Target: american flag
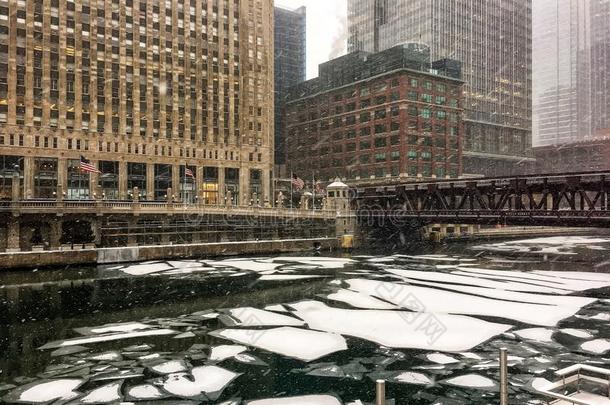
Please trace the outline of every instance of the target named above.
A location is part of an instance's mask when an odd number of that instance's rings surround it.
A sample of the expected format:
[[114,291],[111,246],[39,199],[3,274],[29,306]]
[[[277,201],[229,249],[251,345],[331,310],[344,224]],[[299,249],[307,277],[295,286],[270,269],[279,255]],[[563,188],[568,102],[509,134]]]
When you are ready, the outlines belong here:
[[185,177],[190,177],[194,178],[195,177],[193,171],[187,167],[185,167]]
[[295,174],[293,174],[293,176],[291,180],[293,186],[296,191],[299,191],[303,189],[305,185],[304,181]]
[[90,160],[86,159],[85,157],[81,155],[80,158],[79,169],[84,172],[91,173],[102,173],[95,165],[91,164]]

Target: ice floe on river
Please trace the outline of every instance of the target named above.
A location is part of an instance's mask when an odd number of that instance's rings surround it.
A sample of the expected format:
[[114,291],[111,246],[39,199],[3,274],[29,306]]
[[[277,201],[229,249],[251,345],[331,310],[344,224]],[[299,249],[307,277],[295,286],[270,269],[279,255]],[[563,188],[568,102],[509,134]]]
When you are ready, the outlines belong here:
[[575,314],[581,308],[573,304],[569,306],[547,305],[541,305],[489,298],[432,288],[404,284],[376,281],[364,279],[351,279],[347,281],[352,290],[358,291],[390,302],[401,307],[415,311],[423,311],[440,314],[457,314],[491,316],[500,318],[511,319],[530,324],[545,326],[554,326],[560,321]]
[[258,348],[308,362],[315,360],[335,352],[348,349],[345,339],[341,335],[310,330],[300,329],[289,327],[282,327],[273,329],[263,330],[241,329],[227,329],[211,332],[210,335],[233,341],[241,344]]
[[[168,404],[223,401],[222,405],[313,405],[364,404],[350,397],[343,402],[325,389],[319,394],[294,397],[296,391],[260,392],[260,396],[241,389],[254,381],[267,389],[266,379],[301,377],[317,381],[337,381],[337,387],[356,381],[372,385],[377,376],[402,389],[420,390],[413,398],[423,403],[491,403],[497,387],[497,348],[509,347],[509,362],[515,373],[512,381],[526,380],[558,368],[560,363],[593,361],[610,351],[605,322],[609,321],[606,301],[596,302],[595,291],[579,297],[577,293],[610,286],[610,276],[603,273],[499,270],[488,260],[433,254],[358,258],[371,261],[321,257],[291,257],[151,262],[105,269],[137,276],[183,276],[188,279],[207,276],[228,277],[246,275],[269,283],[257,283],[255,289],[263,291],[258,300],[238,302],[218,300],[217,307],[194,307],[178,317],[130,319],[125,322],[83,327],[80,323],[66,339],[47,343],[40,349],[54,349],[50,366],[38,375],[41,380],[24,379],[19,388],[5,388],[4,402],[52,403],[95,403],[168,400]],[[603,243],[593,239],[572,240],[568,247],[586,249],[587,243]],[[285,290],[266,297],[268,286],[282,283]],[[554,249],[565,249],[556,240],[544,245]],[[304,294],[291,280],[308,286]],[[438,395],[439,387],[450,392],[446,398]],[[332,276],[331,282],[309,281]],[[522,246],[535,247],[535,243],[520,241]],[[287,364],[286,374],[274,374]]]
[[[387,347],[398,348],[413,348],[430,350],[453,351],[466,351],[495,336],[510,329],[511,325],[493,323],[469,317],[444,314],[416,313],[405,311],[360,310],[350,310],[333,308],[316,301],[304,301],[289,305],[295,310],[295,314],[306,322],[310,328],[320,330],[357,337],[374,342]],[[471,332],[477,330],[476,334]]]

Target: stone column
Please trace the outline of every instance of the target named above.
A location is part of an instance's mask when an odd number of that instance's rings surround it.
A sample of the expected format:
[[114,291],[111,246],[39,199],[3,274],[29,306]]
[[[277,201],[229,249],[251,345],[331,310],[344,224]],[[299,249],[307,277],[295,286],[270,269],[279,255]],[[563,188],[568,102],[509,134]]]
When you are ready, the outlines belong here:
[[62,227],[62,219],[54,219],[50,221],[50,250],[59,250],[61,245]]
[[272,203],[271,190],[271,171],[262,169],[262,191],[260,197],[259,195],[260,201],[260,206],[268,206],[271,201]]
[[100,247],[101,245],[101,220],[96,218],[91,221],[91,230],[94,237],[93,243],[97,246],[95,247]]
[[127,245],[130,246],[137,246],[138,244],[137,237],[134,233],[137,231],[134,229],[137,225],[137,219],[134,217],[130,217],[128,220],[128,230]]
[[249,205],[249,201],[251,197],[249,183],[249,175],[250,175],[248,167],[241,166],[239,176],[239,180],[240,200],[239,205],[245,205],[245,206]]
[[12,201],[16,202],[20,199],[21,195],[21,182],[19,172],[15,172],[12,177]]
[[154,164],[150,163],[146,165],[146,200],[150,201],[154,200],[155,196],[154,195],[154,168],[155,168]]
[[197,201],[201,202],[202,200],[203,194],[202,189],[203,181],[203,177],[204,171],[202,166],[198,166],[196,169],[195,188],[196,186],[195,194],[198,198]]
[[65,197],[63,193],[67,192],[67,159],[63,158],[58,159],[57,169],[58,173],[57,174],[57,195],[59,199]]
[[182,179],[180,175],[180,169],[181,165],[172,165],[172,184],[171,186],[173,190],[173,194],[175,195],[175,201],[178,202],[182,202],[182,200],[180,196],[181,190],[181,183]]
[[[91,199],[94,199],[101,198],[101,191],[99,187],[98,186],[99,178],[99,174],[97,173],[90,173],[89,178],[89,193]],[[91,160],[90,163],[96,167],[98,167],[98,161],[96,160]]]
[[24,183],[24,194],[23,199],[34,198],[34,162],[32,157],[24,157],[23,171]]
[[119,192],[119,199],[127,199],[128,189],[128,183],[127,179],[128,177],[127,166],[127,162],[121,161],[119,163],[119,186],[118,184]]
[[217,178],[218,183],[219,201],[218,200],[219,205],[223,205],[224,204],[225,192],[225,169],[224,167],[220,167],[219,169],[218,167],[218,180]]
[[12,252],[16,251],[20,251],[20,225],[19,218],[12,217],[8,220],[7,233],[7,251]]

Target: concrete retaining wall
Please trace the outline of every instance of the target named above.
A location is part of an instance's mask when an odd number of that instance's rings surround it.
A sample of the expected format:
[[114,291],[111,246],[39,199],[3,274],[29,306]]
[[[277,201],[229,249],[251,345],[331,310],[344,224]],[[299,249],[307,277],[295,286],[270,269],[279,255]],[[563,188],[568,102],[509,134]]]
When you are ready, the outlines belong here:
[[312,250],[315,244],[319,244],[322,250],[332,250],[338,248],[339,244],[337,239],[331,238],[318,238],[314,239],[303,239],[227,242],[200,244],[147,246],[66,251],[19,252],[13,253],[0,253],[0,270],[39,267],[50,267],[54,266],[120,263],[151,260],[200,258],[204,257],[267,254],[307,251]]

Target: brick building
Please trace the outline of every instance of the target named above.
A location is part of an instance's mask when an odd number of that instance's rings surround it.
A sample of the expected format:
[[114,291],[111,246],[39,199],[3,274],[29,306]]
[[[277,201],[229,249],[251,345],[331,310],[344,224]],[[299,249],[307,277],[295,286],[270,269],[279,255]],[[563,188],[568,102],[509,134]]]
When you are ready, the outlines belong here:
[[457,177],[462,173],[461,156],[463,131],[462,114],[462,85],[460,64],[452,59],[430,63],[428,48],[419,45],[407,43],[376,54],[358,51],[320,65],[318,77],[291,88],[286,105],[287,168],[304,179],[316,178],[326,180],[338,177],[352,182],[384,178],[415,177]]
[[594,139],[557,145],[537,147],[534,150],[536,161],[536,173],[543,173],[570,172],[582,172],[591,171],[610,170],[610,131],[607,131],[609,136],[604,138]]
[[[10,196],[13,173],[19,172],[22,198],[87,198],[104,196],[110,199],[127,199],[134,188],[138,188],[142,199],[154,200],[165,199],[169,188],[177,198],[194,201],[197,197],[208,204],[220,203],[230,190],[234,203],[247,204],[255,192],[259,198],[269,198],[273,160],[273,1],[267,0],[0,0],[0,197]],[[103,174],[82,174],[78,167],[81,155],[90,160]],[[194,178],[185,175],[187,167],[196,174]]]

